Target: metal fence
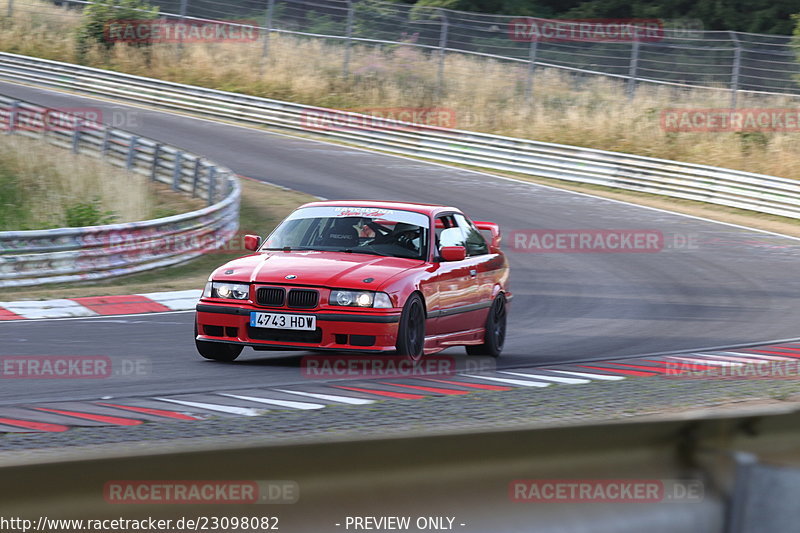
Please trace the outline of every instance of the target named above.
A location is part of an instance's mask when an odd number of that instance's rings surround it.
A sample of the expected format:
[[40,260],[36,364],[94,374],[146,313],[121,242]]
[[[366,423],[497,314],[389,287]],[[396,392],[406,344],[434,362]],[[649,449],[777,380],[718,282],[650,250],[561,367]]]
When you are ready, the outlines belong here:
[[180,263],[224,245],[237,232],[240,190],[237,180],[232,172],[198,156],[168,145],[80,118],[71,114],[0,96],[0,132],[32,137],[72,152],[99,158],[108,163],[148,177],[152,180],[170,185],[173,190],[207,200],[208,207],[187,213],[146,221],[75,228],[0,232],[0,288],[102,279]]
[[[700,20],[680,19],[655,21],[661,28],[656,37],[638,36],[613,40],[596,40],[572,36],[567,38],[546,38],[544,29],[556,21],[465,12],[368,0],[151,0],[152,4],[160,7],[162,17],[177,19],[247,20],[264,31],[264,53],[268,54],[270,33],[280,33],[332,40],[344,44],[343,69],[346,75],[351,72],[350,60],[352,44],[358,43],[383,47],[408,46],[437,55],[441,62],[439,84],[446,84],[445,56],[451,52],[498,59],[528,65],[527,92],[531,92],[536,68],[547,67],[582,75],[598,75],[625,81],[631,96],[639,82],[685,87],[698,87],[731,91],[731,105],[735,107],[738,92],[799,94],[800,65],[790,36],[754,34],[729,31],[704,31]],[[542,32],[542,38],[532,39],[517,30],[519,23]],[[84,0],[60,0],[64,5],[79,6],[92,3]],[[24,5],[26,0],[7,0],[9,15],[15,5]]]
[[378,119],[374,117],[180,84],[92,68],[17,55],[0,53],[0,79],[114,99],[203,116],[298,133],[317,135],[329,139],[392,153],[573,182],[592,184],[705,202],[793,218],[800,218],[800,181],[714,167],[495,135]]

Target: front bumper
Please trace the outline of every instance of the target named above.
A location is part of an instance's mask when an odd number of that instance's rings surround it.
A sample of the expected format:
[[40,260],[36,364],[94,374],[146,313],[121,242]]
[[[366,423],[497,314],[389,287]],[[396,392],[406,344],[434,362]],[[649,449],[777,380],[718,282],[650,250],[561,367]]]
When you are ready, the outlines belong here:
[[[380,312],[346,311],[323,309],[307,311],[283,309],[266,309],[246,304],[233,305],[200,302],[196,308],[197,340],[238,344],[250,346],[256,349],[305,349],[368,352],[382,352],[394,350],[401,311],[388,309]],[[272,312],[293,315],[312,315],[316,317],[317,330],[313,332],[250,327],[250,315],[251,311]]]

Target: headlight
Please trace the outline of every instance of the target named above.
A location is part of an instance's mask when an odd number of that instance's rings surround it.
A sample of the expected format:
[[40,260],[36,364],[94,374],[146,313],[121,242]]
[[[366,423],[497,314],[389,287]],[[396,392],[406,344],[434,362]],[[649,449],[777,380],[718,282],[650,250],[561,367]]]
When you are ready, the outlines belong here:
[[391,308],[392,306],[390,298],[386,293],[367,291],[339,290],[332,290],[330,296],[329,301],[330,305],[343,306],[365,307],[384,308]]
[[249,298],[249,284],[235,283],[212,282],[211,296],[219,298],[245,300]]

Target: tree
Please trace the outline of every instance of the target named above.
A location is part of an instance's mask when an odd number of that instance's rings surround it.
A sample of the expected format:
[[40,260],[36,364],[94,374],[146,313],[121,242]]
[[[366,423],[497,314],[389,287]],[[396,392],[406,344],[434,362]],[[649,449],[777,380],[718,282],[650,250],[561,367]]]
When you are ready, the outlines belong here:
[[78,59],[82,60],[85,54],[92,43],[100,43],[107,49],[114,47],[115,41],[108,39],[107,28],[109,23],[116,20],[148,20],[158,18],[159,8],[152,6],[143,0],[96,0],[92,3],[87,5],[83,12],[83,20],[78,29],[77,44]]

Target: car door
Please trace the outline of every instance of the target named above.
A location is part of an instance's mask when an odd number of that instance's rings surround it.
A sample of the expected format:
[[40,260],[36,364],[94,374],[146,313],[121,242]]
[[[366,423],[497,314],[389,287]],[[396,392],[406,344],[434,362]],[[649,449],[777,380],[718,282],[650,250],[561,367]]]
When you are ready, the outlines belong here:
[[437,217],[435,227],[435,238],[436,272],[434,278],[436,290],[436,296],[434,305],[429,307],[428,314],[436,318],[430,326],[430,335],[447,334],[469,329],[465,327],[465,313],[469,313],[475,301],[476,293],[474,289],[472,260],[468,257],[461,261],[440,261],[438,250],[444,246],[466,246],[464,231],[451,213]]
[[494,264],[495,255],[490,253],[489,247],[484,237],[473,223],[464,214],[456,213],[454,219],[463,233],[467,255],[465,262],[469,276],[468,286],[465,290],[471,310],[464,314],[462,328],[469,329],[484,327],[488,308],[491,304],[493,288],[496,276]]

